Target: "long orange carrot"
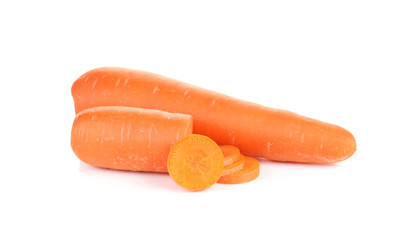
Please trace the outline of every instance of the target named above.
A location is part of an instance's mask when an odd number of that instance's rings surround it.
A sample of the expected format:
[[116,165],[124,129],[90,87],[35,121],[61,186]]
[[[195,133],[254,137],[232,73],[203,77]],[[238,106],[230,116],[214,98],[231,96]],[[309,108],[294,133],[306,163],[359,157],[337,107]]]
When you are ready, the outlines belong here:
[[344,160],[351,156],[356,150],[356,143],[352,134],[341,127],[302,116],[288,111],[275,109],[240,100],[218,93],[151,73],[120,68],[97,68],[86,73],[76,80],[72,87],[72,94],[74,99],[76,112],[92,107],[114,105],[159,109],[164,111],[191,114],[194,122],[193,131],[198,134],[206,135],[221,145],[229,144],[237,146],[243,154],[258,157],[264,157],[272,160],[283,161],[317,163],[332,163]]
[[218,145],[208,137],[200,135],[192,134],[180,139],[172,148],[169,155],[167,164],[170,175],[175,182],[182,187],[192,191],[198,191],[206,189],[218,181],[223,171],[223,155]]
[[142,109],[127,107],[97,107],[85,110],[77,114],[73,124],[71,135],[71,145],[74,152],[81,160],[91,165],[98,167],[122,170],[136,171],[167,172],[167,159],[169,152],[172,147],[178,140],[187,135],[192,133],[192,117],[189,115],[174,113],[169,113],[157,110]]

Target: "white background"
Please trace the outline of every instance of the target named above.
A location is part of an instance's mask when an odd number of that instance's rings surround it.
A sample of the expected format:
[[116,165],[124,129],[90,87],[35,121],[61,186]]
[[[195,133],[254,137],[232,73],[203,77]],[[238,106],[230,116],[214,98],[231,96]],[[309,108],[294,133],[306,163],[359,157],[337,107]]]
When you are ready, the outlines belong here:
[[[0,137],[1,144],[0,187],[0,239],[294,239],[412,239],[411,107],[412,53],[412,1],[325,1],[203,1],[146,1],[94,1],[0,1],[0,96],[1,112]],[[72,83],[84,72],[99,66],[119,66],[150,71],[271,107],[285,109],[345,127],[356,136],[358,149],[351,158],[341,163],[329,166],[292,164],[261,161],[261,176],[253,182],[240,185],[215,185],[205,191],[193,193],[181,188],[166,174],[119,172],[95,168],[79,162],[70,147],[70,133],[75,111],[70,91]]]

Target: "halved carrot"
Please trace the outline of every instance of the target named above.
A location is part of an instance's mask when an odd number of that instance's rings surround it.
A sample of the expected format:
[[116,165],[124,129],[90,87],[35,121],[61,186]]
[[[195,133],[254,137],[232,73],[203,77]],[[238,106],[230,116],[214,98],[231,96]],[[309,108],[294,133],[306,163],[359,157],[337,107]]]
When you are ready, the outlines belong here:
[[240,150],[236,147],[232,145],[219,145],[219,146],[222,151],[224,158],[224,166],[227,166],[232,164],[238,160],[241,156]]
[[221,176],[225,176],[239,171],[243,169],[244,167],[245,160],[243,155],[240,155],[237,159],[236,161],[229,165],[225,166],[224,167],[223,171]]
[[237,172],[224,176],[221,177],[218,181],[218,183],[227,184],[237,184],[249,182],[255,179],[259,176],[260,166],[260,165],[259,161],[254,158],[250,157],[245,157],[245,161],[244,168],[241,170]]
[[356,151],[356,142],[354,136],[348,131],[338,126],[302,116],[288,111],[276,109],[241,100],[152,73],[122,68],[97,68],[82,75],[75,81],[72,87],[72,95],[74,99],[76,112],[95,106],[128,106],[163,110],[169,112],[178,112],[192,115],[194,120],[193,133],[205,135],[222,145],[227,144],[234,145],[239,148],[241,152],[249,156],[262,157],[273,160],[282,161],[313,163],[335,163],[349,158]]
[[173,113],[169,113],[157,110],[143,109],[127,107],[98,107],[85,110],[77,114],[73,124],[71,135],[71,145],[74,152],[80,160],[97,167],[123,170],[136,171],[167,172],[167,158],[171,148],[179,139],[192,133],[192,117],[189,115]]
[[168,170],[170,175],[175,182],[182,187],[192,191],[204,190],[217,182],[221,175],[223,170],[223,155],[218,145],[208,137],[200,135],[192,134],[180,139],[172,148],[169,154],[167,164]]

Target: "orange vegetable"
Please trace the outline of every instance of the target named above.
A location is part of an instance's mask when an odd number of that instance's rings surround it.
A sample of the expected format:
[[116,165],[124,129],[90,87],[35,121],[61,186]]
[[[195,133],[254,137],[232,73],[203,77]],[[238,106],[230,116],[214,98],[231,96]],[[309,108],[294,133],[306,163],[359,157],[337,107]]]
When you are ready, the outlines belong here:
[[221,176],[225,176],[239,171],[243,169],[244,167],[244,156],[240,155],[236,161],[229,165],[226,166],[225,165],[221,175]]
[[80,160],[97,167],[122,170],[160,172],[167,172],[167,159],[169,152],[172,147],[179,139],[192,133],[192,117],[189,115],[174,113],[169,113],[157,110],[142,109],[127,107],[97,107],[85,110],[77,114],[73,124],[71,135],[71,145],[74,152]]
[[356,151],[356,141],[350,132],[338,126],[305,117],[288,111],[275,109],[244,101],[155,74],[141,71],[118,68],[98,68],[84,74],[76,80],[72,87],[72,94],[74,99],[76,112],[92,107],[114,105],[158,109],[170,112],[178,112],[192,115],[194,123],[193,132],[199,134],[206,135],[221,145],[234,145],[239,148],[242,153],[249,156],[262,157],[273,160],[282,161],[316,163],[334,163],[347,159]]
[[224,156],[224,166],[227,166],[232,164],[238,160],[241,156],[240,150],[236,147],[231,145],[221,145],[218,147],[220,147]]
[[168,157],[167,165],[170,175],[175,182],[182,187],[192,191],[204,190],[217,182],[221,175],[223,170],[223,155],[218,145],[208,137],[200,135],[192,134],[180,139],[172,148]]
[[230,174],[240,170],[243,168],[244,160],[238,148],[234,146],[230,145],[220,145],[219,147],[221,148],[224,158],[224,170],[223,168],[222,176]]
[[259,176],[260,166],[260,165],[259,161],[253,158],[249,157],[244,157],[245,161],[243,169],[239,171],[225,176],[221,176],[221,177],[218,181],[218,183],[227,184],[237,184],[249,182],[255,179]]

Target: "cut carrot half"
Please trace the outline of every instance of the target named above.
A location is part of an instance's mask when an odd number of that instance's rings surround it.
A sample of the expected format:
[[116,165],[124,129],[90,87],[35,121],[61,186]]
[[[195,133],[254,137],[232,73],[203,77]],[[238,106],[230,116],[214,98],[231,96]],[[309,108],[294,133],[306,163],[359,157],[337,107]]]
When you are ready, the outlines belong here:
[[244,168],[244,161],[245,163],[244,156],[242,155],[240,155],[236,161],[229,165],[225,166],[224,166],[221,177],[222,176],[225,176],[231,174],[232,174],[241,170]]
[[224,158],[224,166],[227,166],[232,164],[241,158],[241,154],[239,149],[236,147],[232,145],[221,145],[219,146],[222,151]]
[[79,159],[88,164],[98,167],[120,170],[158,172],[167,172],[167,160],[170,150],[178,140],[192,133],[192,116],[182,114],[165,112],[157,110],[118,106],[104,106],[87,109],[77,114],[73,123],[71,134],[71,146],[74,152]]
[[222,177],[218,180],[218,183],[227,184],[237,184],[249,182],[255,179],[259,176],[259,171],[260,165],[259,161],[253,158],[249,157],[245,157],[245,159],[244,168],[240,171],[224,176],[220,176]]
[[177,184],[186,189],[193,191],[198,191],[206,189],[215,183],[221,176],[223,169],[223,154],[218,145],[214,141],[207,137],[202,135],[192,134],[180,139],[172,148],[169,154],[167,164],[168,170],[171,177]]

